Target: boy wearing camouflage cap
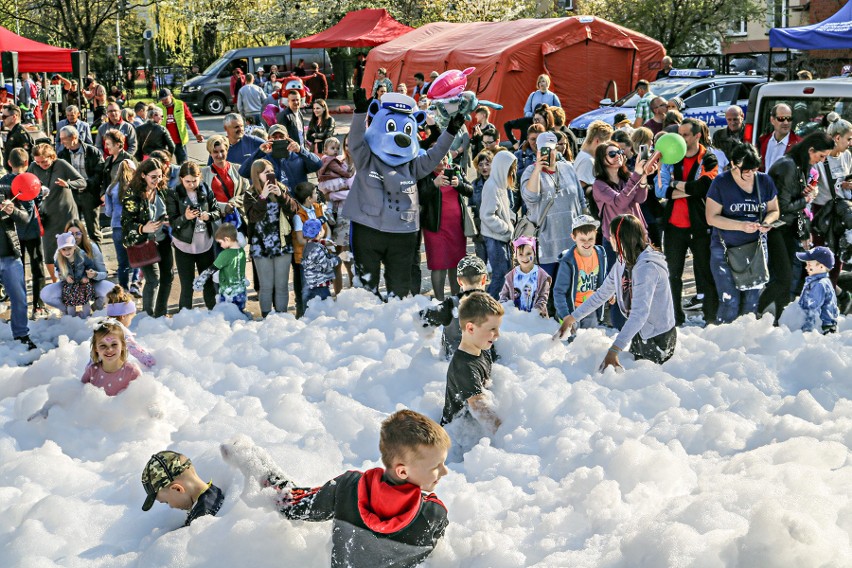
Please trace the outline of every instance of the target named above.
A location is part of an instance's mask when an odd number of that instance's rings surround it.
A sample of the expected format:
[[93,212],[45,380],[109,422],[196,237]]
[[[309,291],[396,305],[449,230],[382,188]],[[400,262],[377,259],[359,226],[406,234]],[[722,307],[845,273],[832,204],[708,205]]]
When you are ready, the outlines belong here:
[[156,500],[171,507],[188,511],[184,526],[189,526],[193,520],[204,515],[216,515],[224,500],[224,493],[211,482],[207,483],[200,478],[188,457],[173,451],[162,451],[153,455],[146,464],[142,474],[142,483],[147,495],[142,510],[147,512]]
[[423,327],[434,327],[443,326],[442,339],[442,354],[447,360],[451,359],[461,340],[461,330],[457,316],[460,300],[475,291],[486,291],[487,269],[485,262],[475,255],[467,255],[459,261],[457,268],[457,280],[460,286],[460,291],[457,295],[448,297],[438,305],[420,311],[420,316],[423,321]]

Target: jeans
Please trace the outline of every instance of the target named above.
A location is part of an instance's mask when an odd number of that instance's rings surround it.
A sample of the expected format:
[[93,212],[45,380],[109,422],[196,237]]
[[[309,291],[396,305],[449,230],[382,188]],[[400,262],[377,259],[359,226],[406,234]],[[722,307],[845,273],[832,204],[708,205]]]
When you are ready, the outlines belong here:
[[485,240],[489,237],[479,236],[472,238],[473,242],[475,251],[475,255],[487,263],[488,262],[487,247]]
[[244,291],[235,295],[231,298],[226,298],[225,296],[217,294],[216,298],[218,303],[225,303],[227,302],[232,303],[238,307],[241,312],[245,312],[245,308],[247,300],[247,295]]
[[292,254],[283,254],[272,257],[252,257],[253,263],[257,270],[259,281],[259,289],[258,293],[261,313],[265,315],[272,311],[273,305],[277,312],[286,313],[288,309],[289,293],[289,280]]
[[[174,247],[174,257],[180,283],[179,309],[193,309],[193,281],[197,273],[201,273],[212,265],[215,259],[212,245],[209,250],[199,254],[188,254]],[[214,281],[210,278],[204,283],[203,294],[205,306],[212,310],[216,303],[216,293]]]
[[698,292],[704,293],[703,310],[705,322],[709,323],[715,321],[718,309],[717,298],[717,293],[714,287],[709,257],[710,239],[706,229],[680,228],[669,225],[665,228],[664,239],[664,249],[666,260],[669,270],[669,278],[675,315],[676,326],[684,325],[685,315],[682,305],[683,275],[686,257],[687,249],[691,250],[693,255],[693,266]]
[[331,297],[330,287],[326,286],[320,286],[315,288],[309,289],[305,288],[303,292],[303,301],[306,309],[308,304],[311,300],[315,298],[320,298],[322,301]]
[[160,262],[141,268],[145,278],[145,284],[143,290],[143,310],[152,317],[160,317],[166,315],[168,307],[169,295],[172,288],[174,259],[170,239],[165,238],[157,243],[158,248],[161,258]]
[[500,241],[489,237],[483,237],[485,241],[485,245],[487,257],[490,259],[492,271],[491,281],[487,290],[492,297],[499,300],[500,293],[504,284],[506,275],[511,269],[511,255],[509,243]]
[[2,283],[9,298],[11,307],[11,316],[10,323],[13,338],[27,337],[29,333],[27,315],[27,299],[24,266],[20,258],[9,256],[0,257],[0,283]]
[[40,293],[44,283],[45,274],[44,269],[44,256],[41,238],[27,240],[21,240],[20,243],[22,255],[21,262],[25,264],[28,256],[31,271],[32,283],[33,308],[43,307],[43,303],[40,298]]
[[[736,288],[731,270],[721,246],[713,246],[710,251],[710,265],[719,302],[716,318],[716,323],[732,323],[740,314],[757,313],[758,303],[761,293],[761,289],[756,289],[741,291]],[[707,295],[703,301],[707,301]]]
[[539,264],[540,267],[551,276],[551,279],[547,304],[548,316],[552,318],[556,316],[556,313],[554,301],[553,287],[557,277],[559,268],[559,262],[555,262],[553,263]]
[[[610,323],[612,327],[620,331],[626,322],[626,318],[623,314],[617,302],[609,305]],[[607,258],[607,263],[610,272],[613,268],[617,259],[617,255],[611,245],[608,239],[603,239],[603,245]]]
[[100,219],[100,198],[94,196],[87,190],[81,193],[75,193],[74,198],[76,204],[78,208],[78,215],[84,220],[89,237],[94,242],[100,244],[101,240]]
[[186,147],[182,144],[176,144],[174,153],[175,163],[177,165],[182,165],[187,159],[187,154]]
[[120,284],[126,291],[128,288],[131,274],[133,270],[130,266],[127,252],[123,244],[123,233],[121,227],[112,227],[112,237],[115,249],[118,266],[117,275]]

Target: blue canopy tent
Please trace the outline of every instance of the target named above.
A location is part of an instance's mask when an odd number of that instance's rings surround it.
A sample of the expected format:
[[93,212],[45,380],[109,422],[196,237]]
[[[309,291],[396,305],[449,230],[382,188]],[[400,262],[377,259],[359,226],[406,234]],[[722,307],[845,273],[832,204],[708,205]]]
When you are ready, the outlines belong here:
[[810,25],[791,28],[772,28],[769,32],[770,49],[777,48],[782,48],[804,50],[833,49],[852,49],[852,0],[849,0],[839,11],[826,20]]

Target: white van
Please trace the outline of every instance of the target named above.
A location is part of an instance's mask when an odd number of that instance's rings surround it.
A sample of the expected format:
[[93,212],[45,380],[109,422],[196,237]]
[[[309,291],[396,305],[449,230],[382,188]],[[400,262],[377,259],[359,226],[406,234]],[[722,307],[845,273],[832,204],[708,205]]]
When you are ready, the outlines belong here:
[[776,104],[785,103],[792,109],[793,123],[793,131],[800,137],[825,126],[824,119],[831,111],[837,112],[843,119],[852,122],[852,78],[834,78],[808,81],[772,82],[756,86],[751,92],[745,123],[744,139],[758,146],[759,137],[773,130],[770,121],[771,110]]

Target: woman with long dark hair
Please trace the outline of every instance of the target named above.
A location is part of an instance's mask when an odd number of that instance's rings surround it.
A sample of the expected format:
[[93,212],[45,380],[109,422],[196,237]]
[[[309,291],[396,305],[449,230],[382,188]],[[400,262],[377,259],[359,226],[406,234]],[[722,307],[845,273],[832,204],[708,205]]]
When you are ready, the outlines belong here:
[[668,268],[664,256],[649,244],[644,226],[638,218],[630,214],[613,217],[609,227],[611,245],[618,255],[616,263],[601,287],[572,313],[565,317],[555,337],[560,337],[585,317],[593,313],[615,294],[618,307],[626,317],[626,321],[600,365],[601,372],[610,366],[620,367],[619,353],[628,348],[636,359],[647,359],[661,365],[674,354],[677,337],[672,297],[669,281]]
[[794,294],[799,291],[802,283],[802,264],[794,257],[805,245],[810,246],[810,204],[818,195],[818,182],[811,177],[811,169],[825,160],[835,145],[834,140],[822,130],[810,134],[790,149],[788,153],[773,164],[768,173],[777,188],[780,219],[785,224],[769,232],[767,241],[769,270],[772,278],[762,294],[758,307],[759,313],[774,303],[776,324],[784,309],[790,302]]
[[147,159],[139,165],[122,202],[122,225],[124,245],[128,248],[141,244],[148,240],[156,241],[161,261],[141,268],[145,278],[143,293],[143,308],[151,317],[159,317],[167,314],[169,293],[172,285],[174,259],[171,245],[171,238],[166,230],[168,223],[166,204],[167,198],[167,185],[160,162],[155,159]]
[[305,138],[308,148],[318,155],[322,155],[325,140],[335,135],[336,124],[334,119],[330,114],[326,101],[322,99],[315,99],[312,104],[312,113]]

